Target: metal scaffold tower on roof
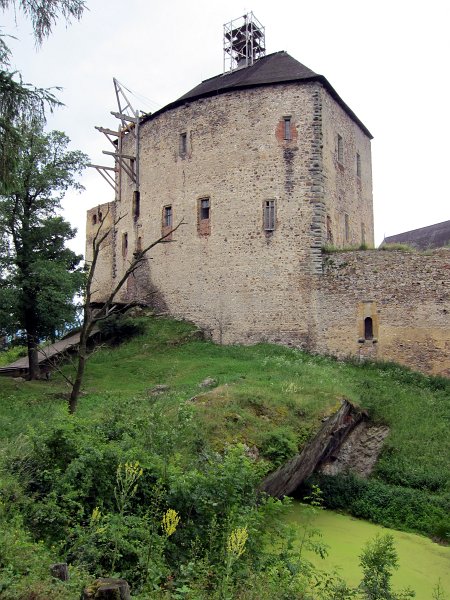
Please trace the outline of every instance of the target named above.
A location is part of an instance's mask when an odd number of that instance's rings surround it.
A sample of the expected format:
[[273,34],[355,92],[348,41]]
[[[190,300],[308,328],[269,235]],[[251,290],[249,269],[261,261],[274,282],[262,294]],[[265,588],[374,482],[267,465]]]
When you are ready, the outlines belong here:
[[251,12],[239,18],[231,21],[224,25],[224,35],[223,39],[224,47],[224,73],[245,67],[253,65],[256,60],[264,56],[266,51],[265,44],[265,29]]

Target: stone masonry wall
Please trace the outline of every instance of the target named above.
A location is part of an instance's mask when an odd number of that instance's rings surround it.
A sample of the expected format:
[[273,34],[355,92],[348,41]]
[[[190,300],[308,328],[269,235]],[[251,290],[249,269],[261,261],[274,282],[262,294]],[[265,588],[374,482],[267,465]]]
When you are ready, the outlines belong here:
[[[372,189],[371,150],[370,140],[357,124],[352,121],[345,112],[323,88],[322,93],[323,112],[323,156],[324,178],[324,196],[326,200],[327,226],[327,243],[340,248],[365,244],[369,247],[374,246],[374,235]],[[338,154],[338,135],[342,141],[342,156],[340,161]],[[357,154],[358,158],[360,177],[357,172]]]
[[116,260],[115,256],[116,250],[116,244],[114,228],[112,226],[115,220],[115,202],[110,202],[99,205],[87,211],[86,232],[86,263],[91,264],[93,252],[92,243],[98,232],[101,237],[103,232],[111,231],[108,236],[102,244],[101,251],[98,258],[98,262],[92,286],[92,289],[95,293],[93,297],[106,299],[107,294],[111,289],[111,283],[113,279],[114,267]]
[[[317,351],[342,357],[349,356],[358,356],[398,362],[417,370],[450,377],[450,249],[440,249],[431,254],[409,253],[398,251],[374,251],[334,253],[324,256],[324,277],[319,277]],[[364,321],[367,317],[373,320],[373,339],[364,339]]]
[[[136,248],[148,245],[167,231],[167,218],[184,222],[168,243],[155,247],[144,266],[131,278],[118,299],[127,302],[131,300],[154,304],[158,309],[210,329],[215,340],[225,343],[250,343],[264,340],[295,345],[322,353],[397,361],[426,372],[450,375],[449,273],[450,253],[444,249],[431,254],[374,251],[337,253],[322,256],[319,249],[326,241],[328,215],[334,245],[361,244],[363,223],[366,243],[373,244],[373,229],[369,140],[317,83],[270,86],[233,92],[192,102],[155,116],[141,126],[141,188],[139,216],[133,213],[133,184],[124,176],[121,202],[106,203],[88,212],[87,249],[98,226],[94,216],[102,212],[109,222],[122,218],[104,246],[96,276],[97,301],[103,299],[128,265]],[[273,232],[264,228],[265,202],[275,202]],[[343,138],[343,163],[336,163],[337,134]],[[285,119],[291,117],[291,139],[285,140]],[[360,156],[361,178],[356,175],[356,151]],[[349,239],[345,240],[345,213]]]
[[[122,301],[143,299],[150,288],[158,293],[157,304],[173,315],[192,320],[212,331],[215,338],[224,342],[254,342],[262,339],[310,346],[314,335],[315,286],[311,284],[321,266],[320,250],[324,219],[320,156],[321,132],[313,116],[320,116],[320,84],[294,85],[290,84],[240,91],[196,101],[162,113],[141,126],[140,174],[141,180],[140,215],[135,219],[132,213],[132,183],[125,180],[122,190],[122,203],[116,203],[117,216],[122,216],[116,232],[117,278],[122,274],[138,244],[142,247],[161,236],[165,209],[170,206],[174,225],[182,219],[186,223],[173,235],[173,242],[155,247],[146,267],[121,294]],[[275,200],[275,231],[265,231],[263,223],[264,203]],[[206,228],[199,218],[201,199],[210,202],[210,218]],[[291,117],[291,140],[285,140],[282,131],[286,115]],[[180,150],[181,134],[186,134],[185,153]],[[125,235],[128,241],[127,252],[120,245]]]

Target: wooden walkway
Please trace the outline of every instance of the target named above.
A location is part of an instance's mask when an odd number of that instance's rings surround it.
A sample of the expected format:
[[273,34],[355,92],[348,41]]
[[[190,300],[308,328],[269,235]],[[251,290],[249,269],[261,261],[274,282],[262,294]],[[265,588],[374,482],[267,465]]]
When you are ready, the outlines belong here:
[[[52,369],[52,365],[56,364],[63,355],[75,350],[78,347],[80,339],[80,333],[76,333],[68,337],[52,344],[47,345],[38,350],[38,363],[41,370],[47,372]],[[21,358],[10,364],[0,368],[0,375],[20,377],[27,374],[29,365],[28,356]],[[96,326],[91,333],[90,338],[96,335],[99,331]]]

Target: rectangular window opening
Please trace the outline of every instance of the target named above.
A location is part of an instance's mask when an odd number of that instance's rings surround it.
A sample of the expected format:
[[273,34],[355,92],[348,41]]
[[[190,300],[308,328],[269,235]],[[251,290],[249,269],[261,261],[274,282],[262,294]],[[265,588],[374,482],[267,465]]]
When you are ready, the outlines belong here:
[[284,123],[284,139],[288,141],[292,140],[291,133],[291,117],[289,116],[285,116],[287,117],[283,117]]
[[338,133],[337,142],[337,158],[339,163],[343,164],[343,139]]
[[180,134],[179,143],[179,147],[180,155],[184,156],[187,152],[187,133],[185,132]]
[[169,205],[164,207],[163,214],[163,226],[167,228],[171,228],[173,225],[173,214],[172,207],[173,206]]
[[268,200],[264,202],[264,231],[275,231],[275,200]]
[[208,199],[201,199],[200,204],[200,220],[208,220],[210,217],[210,200]]
[[134,177],[136,176],[136,160],[135,158],[131,158],[130,160],[129,158],[130,166],[130,170]]
[[359,153],[357,153],[356,156],[356,171],[357,177],[361,178],[361,158]]

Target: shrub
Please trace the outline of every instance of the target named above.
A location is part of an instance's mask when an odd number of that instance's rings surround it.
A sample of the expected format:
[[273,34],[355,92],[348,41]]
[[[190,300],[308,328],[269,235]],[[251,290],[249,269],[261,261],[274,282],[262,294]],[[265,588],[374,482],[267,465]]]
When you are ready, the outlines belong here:
[[16,346],[12,346],[5,350],[0,350],[0,366],[7,365],[27,355],[27,350],[26,346],[18,345]]
[[412,246],[405,243],[396,243],[392,242],[394,243],[384,243],[380,245],[379,250],[386,251],[401,251],[411,253],[417,252],[416,248]]
[[261,445],[261,451],[262,455],[270,460],[276,468],[277,467],[285,462],[296,454],[298,450],[298,446],[296,438],[293,432],[284,428],[279,428],[271,431],[263,438]]
[[366,545],[360,557],[360,565],[363,570],[363,579],[359,587],[363,595],[364,600],[396,600],[412,598],[416,595],[410,590],[404,590],[398,594],[393,591],[391,587],[391,578],[394,570],[398,569],[398,561],[393,539],[392,535],[387,534],[383,536],[378,536]]
[[335,509],[344,509],[355,516],[361,518],[393,528],[420,532],[432,536],[442,538],[450,529],[450,495],[441,495],[431,494],[426,491],[417,489],[388,484],[374,478],[366,480],[351,474],[335,476],[315,475],[307,480],[302,489],[302,493],[308,494],[313,485],[318,485],[323,493],[323,499],[326,506]]
[[114,314],[104,320],[99,321],[98,325],[103,337],[108,340],[113,344],[118,344],[138,335],[142,335],[145,331],[145,320],[141,318],[134,318],[120,314]]

